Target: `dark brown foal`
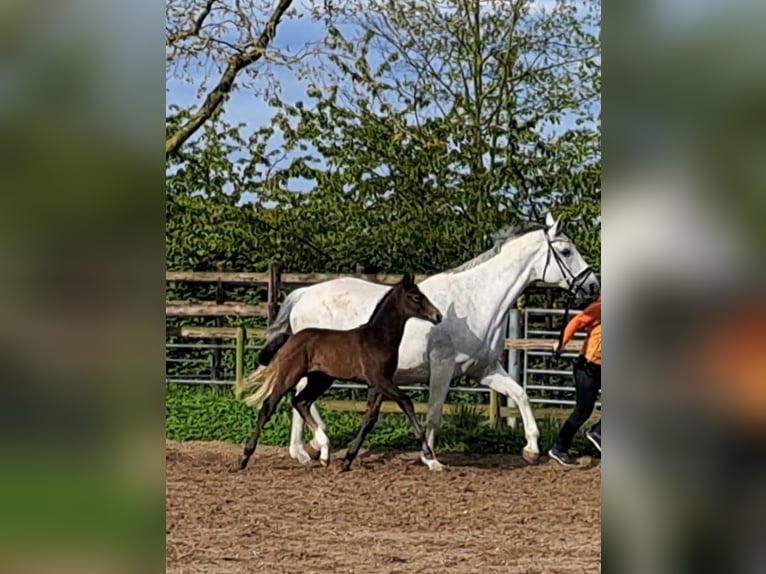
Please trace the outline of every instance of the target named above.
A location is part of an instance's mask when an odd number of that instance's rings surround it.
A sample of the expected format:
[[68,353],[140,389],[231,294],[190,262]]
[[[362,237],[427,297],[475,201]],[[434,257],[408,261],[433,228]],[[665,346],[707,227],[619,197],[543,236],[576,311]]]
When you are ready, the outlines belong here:
[[[430,459],[434,457],[416,417],[411,399],[391,381],[398,365],[398,352],[407,319],[418,318],[437,324],[443,319],[441,313],[416,286],[412,274],[407,274],[399,283],[389,290],[379,302],[367,323],[351,330],[305,329],[286,338],[271,362],[261,367],[236,390],[238,396],[247,388],[260,384],[260,389],[243,400],[252,407],[262,404],[252,437],[245,447],[238,468],[244,469],[253,453],[263,427],[275,411],[282,397],[296,386],[302,377],[307,376],[308,382],[305,388],[293,398],[293,405],[314,432],[320,447],[320,462],[325,465],[329,462],[329,440],[310,413],[310,405],[329,388],[335,379],[365,383],[375,390],[374,396],[396,401],[412,426],[417,440],[421,442],[424,456]],[[364,437],[376,421],[370,419],[374,404],[370,402],[358,441],[357,451]],[[343,462],[346,471],[355,455]]]

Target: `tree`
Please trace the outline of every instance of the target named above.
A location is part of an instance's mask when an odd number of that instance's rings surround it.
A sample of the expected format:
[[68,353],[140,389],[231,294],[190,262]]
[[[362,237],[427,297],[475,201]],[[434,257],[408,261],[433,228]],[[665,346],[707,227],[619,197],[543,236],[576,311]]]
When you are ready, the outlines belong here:
[[[284,18],[297,15],[297,10],[290,10],[294,0],[279,0],[274,3],[264,0],[166,0],[166,80],[173,78],[189,83],[198,83],[198,76],[203,78],[198,87],[198,93],[204,100],[195,111],[188,114],[182,122],[176,122],[171,131],[166,131],[166,156],[177,154],[181,146],[221,109],[237,83],[247,86],[247,77],[251,80],[267,72],[263,66],[259,68],[255,64],[269,65],[294,61],[304,56],[309,51],[310,45],[297,54],[279,53],[271,48],[279,26]],[[322,14],[318,8],[314,8],[311,15],[317,19]],[[208,87],[211,76],[218,76],[212,88]]]
[[284,104],[272,124],[282,133],[285,150],[293,156],[287,167],[271,170],[260,191],[261,200],[280,204],[293,195],[289,183],[297,178],[312,180],[314,190],[301,196],[301,211],[314,213],[327,226],[316,239],[347,244],[356,257],[364,255],[382,266],[418,263],[423,271],[458,262],[488,245],[490,231],[534,216],[550,206],[575,223],[567,228],[594,263],[599,260],[600,196],[600,119],[596,110],[600,92],[600,74],[597,6],[589,3],[584,11],[573,2],[561,0],[547,10],[528,0],[497,2],[463,0],[429,3],[416,1],[352,0],[344,4],[326,39],[330,69],[309,86],[306,103]]

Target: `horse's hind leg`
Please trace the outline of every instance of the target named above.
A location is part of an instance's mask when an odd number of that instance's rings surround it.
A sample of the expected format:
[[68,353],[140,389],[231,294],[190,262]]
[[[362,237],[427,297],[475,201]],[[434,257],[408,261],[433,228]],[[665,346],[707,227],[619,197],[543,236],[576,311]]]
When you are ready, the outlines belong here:
[[312,408],[316,399],[324,393],[332,384],[334,379],[322,373],[315,372],[309,374],[307,378],[307,383],[303,390],[297,393],[293,399],[293,406],[312,431],[320,451],[320,463],[326,466],[329,462],[329,449],[330,445],[329,440],[324,429],[312,414]]

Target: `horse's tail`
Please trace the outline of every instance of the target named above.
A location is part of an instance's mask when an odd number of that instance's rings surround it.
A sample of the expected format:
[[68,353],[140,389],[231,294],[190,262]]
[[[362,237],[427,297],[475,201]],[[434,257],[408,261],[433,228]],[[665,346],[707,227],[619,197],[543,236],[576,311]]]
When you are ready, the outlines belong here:
[[296,289],[289,294],[281,306],[276,318],[268,328],[266,332],[266,342],[258,356],[258,363],[263,366],[268,365],[279,350],[287,341],[292,333],[290,325],[290,314],[293,308],[301,296],[304,289]]
[[257,407],[270,396],[274,389],[277,378],[278,362],[275,362],[267,366],[261,366],[251,374],[240,382],[236,383],[234,388],[235,396],[239,400],[244,392],[256,386],[260,385],[256,391],[243,399],[244,403],[252,407]]
[[273,358],[290,337],[292,333],[277,333],[267,340],[265,344],[260,351],[258,357],[258,363],[262,366],[266,366],[270,364]]

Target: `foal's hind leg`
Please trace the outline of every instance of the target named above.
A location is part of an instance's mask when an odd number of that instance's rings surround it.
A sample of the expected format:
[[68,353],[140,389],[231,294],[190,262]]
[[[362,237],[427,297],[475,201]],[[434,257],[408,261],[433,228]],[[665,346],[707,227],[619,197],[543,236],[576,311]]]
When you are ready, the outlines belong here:
[[260,409],[252,437],[245,446],[242,456],[239,463],[239,470],[244,470],[256,448],[258,440],[263,428],[274,413],[280,401],[286,393],[296,385],[301,376],[291,376],[289,375],[276,383],[272,392],[265,400]]
[[[306,464],[312,461],[312,456],[307,452],[303,441],[304,421],[300,414],[293,408],[289,451],[290,457],[302,464]],[[311,415],[323,432],[327,432],[326,426],[317,408],[316,404],[311,404],[310,409]],[[317,457],[320,449],[315,432],[310,442],[311,447],[316,450]],[[306,386],[308,381],[305,376],[297,385],[296,392],[301,392]]]
[[421,444],[421,461],[431,468],[430,462],[435,459],[435,455],[427,440],[423,431],[418,422],[412,401],[408,395],[400,389],[389,379],[385,377],[381,377],[374,380],[370,381],[371,385],[375,386],[379,392],[383,394],[385,398],[396,402],[404,413],[413,429],[416,438]]
[[313,432],[320,451],[320,463],[325,467],[329,462],[329,440],[323,428],[315,418],[312,413],[312,407],[317,398],[323,394],[332,384],[334,379],[320,372],[313,372],[308,375],[306,387],[294,396],[293,401],[293,408],[298,411],[301,417]]
[[[296,460],[301,464],[307,464],[311,462],[312,457],[307,451],[304,445],[304,427],[305,421],[297,410],[293,407],[292,416],[292,421],[289,450],[290,457]],[[307,378],[303,377],[296,387],[296,395],[304,390],[308,382]],[[312,406],[312,415],[315,414],[316,407]],[[317,445],[312,444],[312,447],[316,447],[317,453],[319,449]],[[314,436],[312,443],[317,442]]]

